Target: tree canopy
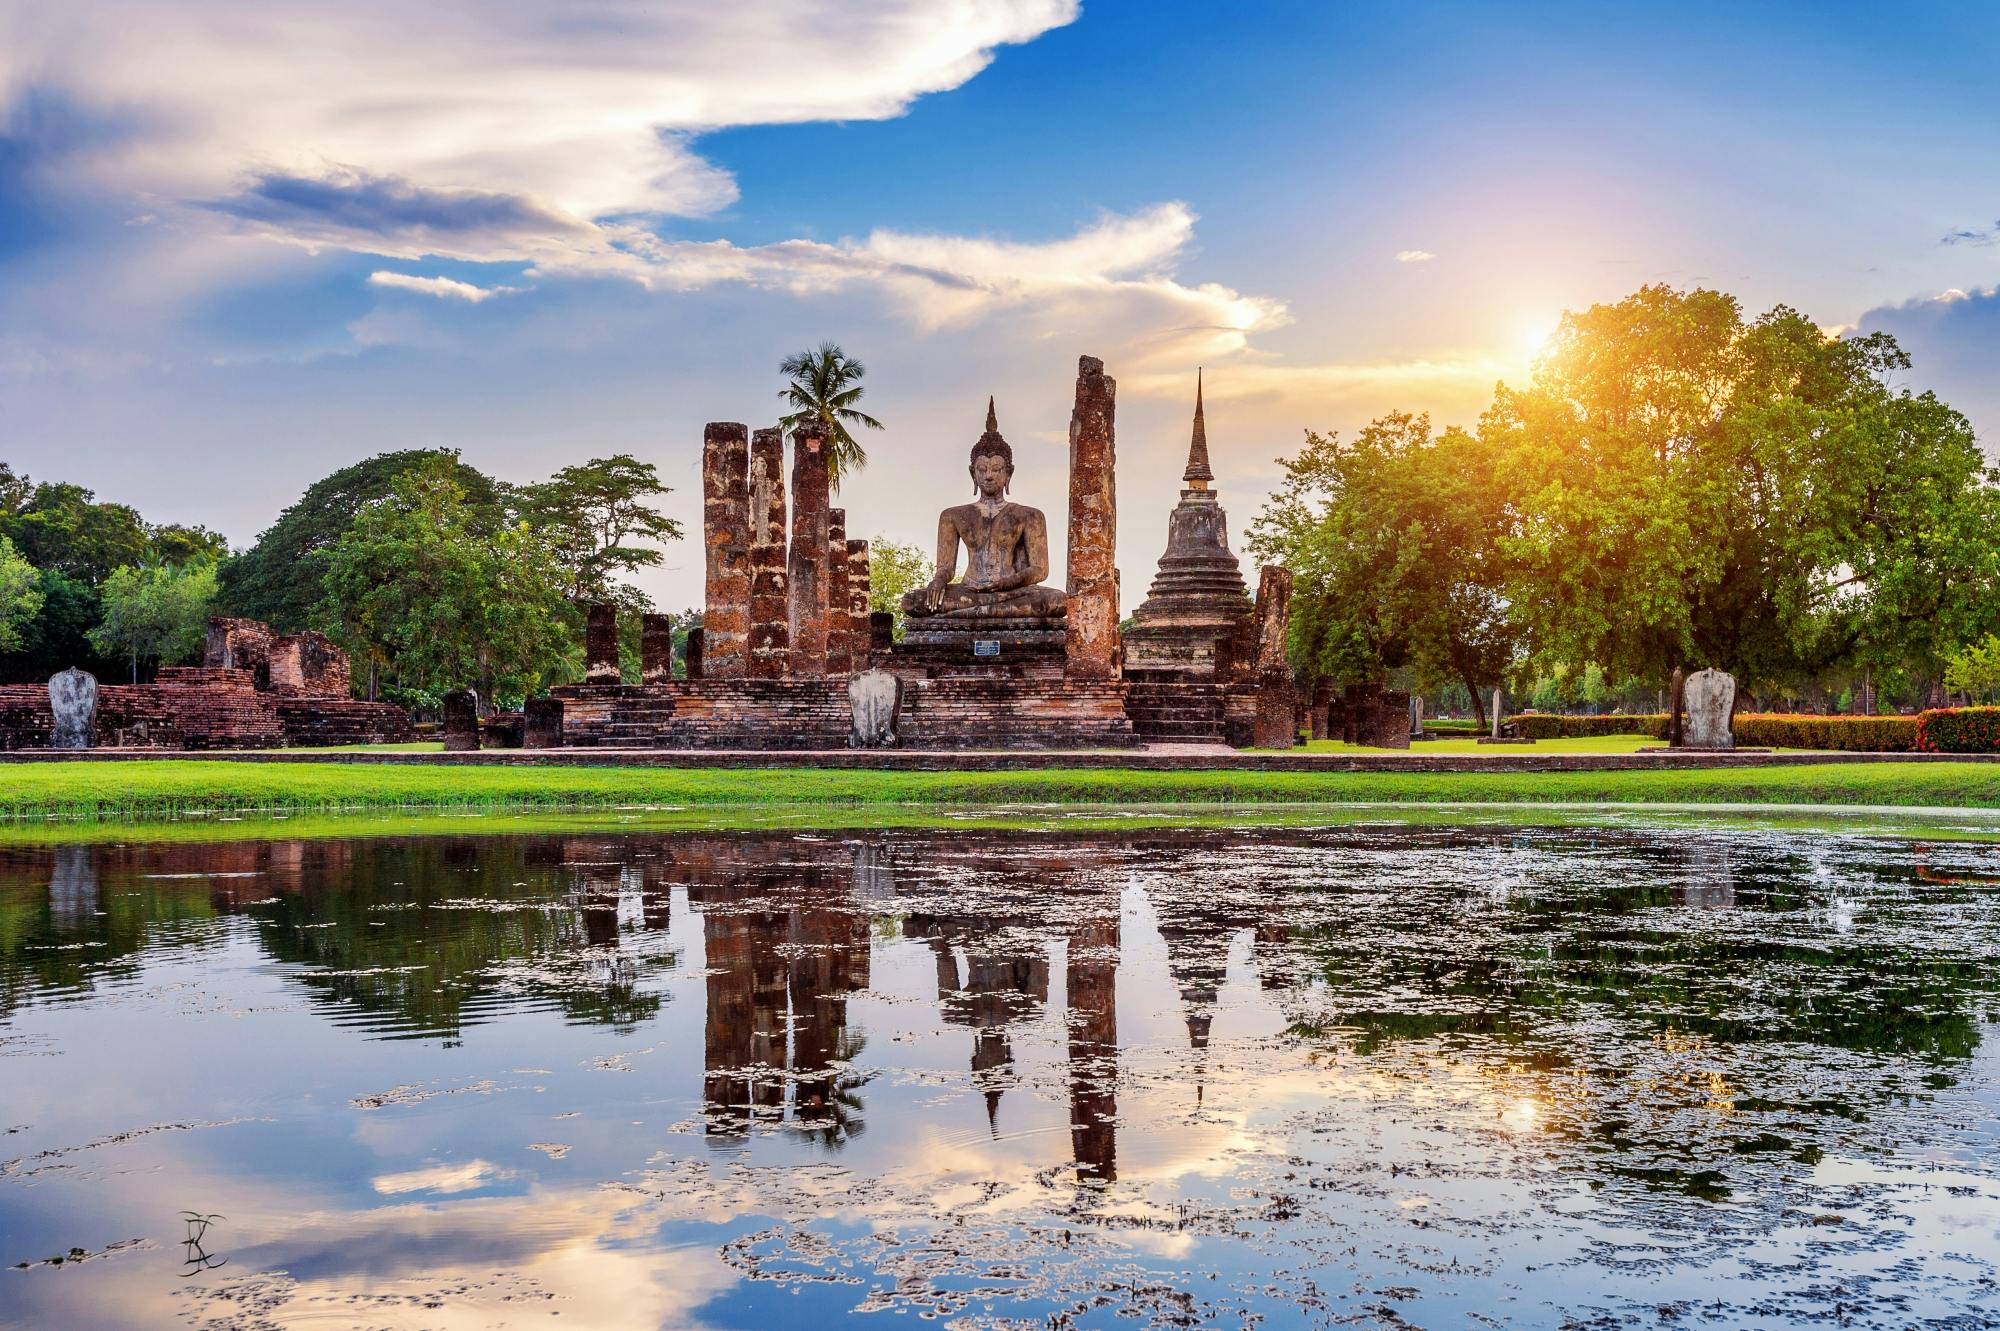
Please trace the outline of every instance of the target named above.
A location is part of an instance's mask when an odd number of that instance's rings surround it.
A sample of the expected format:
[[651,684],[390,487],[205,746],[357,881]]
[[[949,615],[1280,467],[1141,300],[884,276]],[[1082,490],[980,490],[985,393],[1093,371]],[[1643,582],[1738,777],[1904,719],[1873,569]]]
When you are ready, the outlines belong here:
[[506,521],[506,488],[461,460],[455,449],[413,449],[382,454],[341,469],[314,483],[264,531],[250,549],[226,561],[220,571],[220,606],[226,613],[263,620],[280,632],[295,632],[311,626],[319,600],[328,550],[346,534],[358,513],[367,505],[387,497],[400,478],[442,459],[463,494],[468,532],[485,536],[498,530]]
[[1939,679],[1949,653],[2000,628],[2000,478],[1987,467],[1968,421],[1934,396],[1896,385],[1910,358],[1884,333],[1832,338],[1788,306],[1748,321],[1727,294],[1649,286],[1622,301],[1567,315],[1525,387],[1499,386],[1477,429],[1432,435],[1425,419],[1392,413],[1346,444],[1316,433],[1286,466],[1287,481],[1253,528],[1253,549],[1291,564],[1296,580],[1293,656],[1311,671],[1359,678],[1406,666],[1423,685],[1445,678],[1494,683],[1504,674],[1572,679],[1594,665],[1605,679],[1660,683],[1674,667],[1727,669],[1756,689],[1793,690],[1839,671],[1902,671]]
[[132,681],[137,682],[141,663],[150,660],[175,665],[199,655],[205,642],[207,620],[216,592],[216,567],[212,559],[182,565],[160,564],[119,567],[100,588],[104,619],[89,635],[92,644],[106,656],[123,656],[130,662]]
[[485,699],[521,695],[551,680],[568,679],[578,657],[578,611],[568,599],[572,574],[549,539],[522,521],[484,529],[489,516],[461,482],[456,456],[436,455],[391,480],[388,493],[360,508],[345,533],[324,552],[319,622],[362,661],[384,668],[403,686],[438,691],[472,683]]
[[0,652],[13,652],[23,645],[24,635],[40,613],[44,602],[40,572],[20,553],[6,536],[0,534]]
[[807,420],[818,420],[828,430],[828,469],[830,486],[837,489],[844,474],[861,470],[867,463],[867,455],[848,427],[853,424],[877,431],[885,428],[881,422],[857,408],[865,391],[861,383],[867,371],[861,362],[847,355],[837,344],[828,341],[816,348],[784,358],[778,370],[790,380],[779,395],[792,409],[780,418],[780,425],[788,431]]
[[662,552],[632,542],[682,540],[682,526],[645,502],[649,496],[669,494],[671,489],[659,481],[656,467],[623,453],[560,469],[548,482],[520,488],[517,499],[517,514],[547,537],[571,575],[571,597],[581,602],[611,598],[616,578],[663,562]]

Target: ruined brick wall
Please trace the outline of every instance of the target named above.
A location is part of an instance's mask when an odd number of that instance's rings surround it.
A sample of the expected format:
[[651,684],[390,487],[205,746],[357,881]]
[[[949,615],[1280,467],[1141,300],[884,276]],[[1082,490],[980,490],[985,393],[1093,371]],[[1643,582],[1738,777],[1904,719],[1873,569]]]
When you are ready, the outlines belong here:
[[1110,679],[1118,672],[1119,589],[1116,562],[1117,517],[1115,479],[1115,381],[1104,373],[1100,359],[1080,357],[1070,434],[1066,656],[1066,672],[1076,679]]
[[706,583],[704,618],[704,669],[710,678],[735,678],[747,674],[750,630],[751,573],[750,568],[751,524],[749,439],[745,424],[713,421],[705,427],[702,465]]
[[273,691],[310,697],[345,698],[351,696],[351,669],[348,654],[317,630],[276,637],[270,640],[268,684]]
[[210,668],[249,669],[259,687],[269,682],[269,661],[272,633],[267,624],[252,619],[210,616],[203,665]]
[[[400,707],[339,697],[313,697],[258,689],[255,672],[243,667],[166,667],[149,685],[100,685],[94,729],[95,745],[204,750],[405,741],[414,737],[408,714]],[[0,687],[0,748],[43,748],[48,746],[52,723],[46,684]]]
[[[658,688],[597,688],[573,685],[553,691],[562,703],[565,744],[577,747],[635,747],[784,750],[845,749],[853,725],[845,678],[783,680],[682,681]],[[1058,679],[944,678],[907,680],[898,730],[904,746],[923,748],[1066,748],[1127,747],[1135,742],[1124,704],[1126,688],[1122,681],[1078,682]]]

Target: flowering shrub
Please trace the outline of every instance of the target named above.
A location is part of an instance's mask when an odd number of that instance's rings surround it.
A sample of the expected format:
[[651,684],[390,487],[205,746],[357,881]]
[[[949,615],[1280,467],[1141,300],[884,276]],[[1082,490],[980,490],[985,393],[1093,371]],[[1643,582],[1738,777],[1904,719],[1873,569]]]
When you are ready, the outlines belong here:
[[2000,707],[1939,708],[1924,712],[1916,719],[1916,734],[1913,747],[1918,751],[1936,753],[1979,753],[2000,751]]

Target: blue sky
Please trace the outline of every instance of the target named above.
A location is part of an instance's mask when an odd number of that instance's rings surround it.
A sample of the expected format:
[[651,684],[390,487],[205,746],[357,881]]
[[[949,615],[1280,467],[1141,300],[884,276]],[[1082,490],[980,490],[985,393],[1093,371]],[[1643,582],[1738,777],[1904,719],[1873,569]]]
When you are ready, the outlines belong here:
[[[956,500],[988,392],[1020,457],[1016,496],[1060,514],[1069,387],[1078,353],[1099,354],[1119,381],[1125,602],[1143,596],[1176,487],[1196,364],[1204,365],[1219,485],[1240,531],[1306,427],[1348,430],[1393,407],[1469,422],[1565,309],[1618,298],[1647,281],[1722,287],[1756,311],[1783,301],[1830,327],[1887,327],[1914,353],[1913,387],[1933,387],[2000,439],[2000,16],[1985,6],[1528,7],[1136,4],[951,0],[873,4],[389,3],[155,6],[136,0],[78,0],[0,11],[0,456],[40,477],[79,480],[160,520],[203,521],[244,544],[312,479],[382,449],[439,443],[514,481],[616,449],[658,462],[683,520],[696,518],[701,423],[773,417],[779,357],[830,336],[868,362],[875,462],[846,492],[850,531],[924,541],[939,506]],[[646,586],[668,605],[699,601],[699,551],[683,547]]]

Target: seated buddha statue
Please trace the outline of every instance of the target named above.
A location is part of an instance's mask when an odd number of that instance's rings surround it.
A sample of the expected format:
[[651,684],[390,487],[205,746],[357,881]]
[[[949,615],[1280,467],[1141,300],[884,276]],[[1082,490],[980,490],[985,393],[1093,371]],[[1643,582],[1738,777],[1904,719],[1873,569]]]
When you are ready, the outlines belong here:
[[[1014,470],[1011,448],[998,431],[993,404],[990,399],[985,432],[971,448],[969,471],[978,497],[972,502],[943,510],[939,520],[935,575],[926,586],[907,592],[900,603],[906,616],[932,621],[1003,619],[1060,619],[1066,613],[1067,597],[1063,590],[1041,583],[1049,574],[1047,526],[1042,511],[1005,498]],[[967,555],[964,578],[954,581],[960,545]]]

